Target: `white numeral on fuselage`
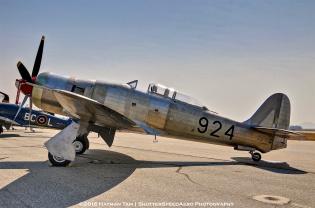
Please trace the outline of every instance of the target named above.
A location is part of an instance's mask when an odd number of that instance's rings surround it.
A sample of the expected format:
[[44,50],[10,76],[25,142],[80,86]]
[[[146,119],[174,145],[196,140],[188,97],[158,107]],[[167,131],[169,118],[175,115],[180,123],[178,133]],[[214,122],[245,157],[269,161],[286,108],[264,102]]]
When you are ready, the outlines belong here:
[[[30,113],[25,113],[24,118],[25,121],[29,121],[30,119],[30,121],[35,123],[36,122],[37,123],[36,119],[36,115],[34,114],[31,115],[31,119],[30,117]],[[47,126],[52,126],[50,118],[48,118]]]

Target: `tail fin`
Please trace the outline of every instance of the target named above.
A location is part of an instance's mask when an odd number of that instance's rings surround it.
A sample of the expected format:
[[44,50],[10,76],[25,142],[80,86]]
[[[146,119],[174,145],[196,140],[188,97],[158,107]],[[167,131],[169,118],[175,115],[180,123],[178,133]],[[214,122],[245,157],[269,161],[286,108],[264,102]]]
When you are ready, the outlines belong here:
[[290,102],[288,97],[284,94],[280,93],[276,93],[276,94],[271,95],[258,109],[251,118],[244,122],[246,124],[253,126],[258,126],[270,128],[288,129],[289,128],[290,120]]

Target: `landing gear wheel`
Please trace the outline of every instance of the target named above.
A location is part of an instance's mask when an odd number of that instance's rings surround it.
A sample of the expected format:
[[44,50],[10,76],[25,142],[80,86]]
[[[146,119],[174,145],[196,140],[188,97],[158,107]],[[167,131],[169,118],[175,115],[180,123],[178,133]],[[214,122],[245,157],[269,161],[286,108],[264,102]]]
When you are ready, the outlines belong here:
[[54,156],[50,153],[48,153],[48,156],[49,160],[53,166],[60,167],[64,167],[68,166],[71,162],[71,161],[63,159],[63,158],[56,156]]
[[251,153],[252,157],[252,160],[256,162],[260,161],[261,159],[261,154],[257,152],[253,152],[255,153]]
[[2,124],[0,127],[0,134],[2,134],[4,130],[3,129]]
[[74,141],[73,143],[75,148],[76,154],[83,154],[89,147],[89,141],[87,137],[87,135],[82,135],[84,136],[77,137]]

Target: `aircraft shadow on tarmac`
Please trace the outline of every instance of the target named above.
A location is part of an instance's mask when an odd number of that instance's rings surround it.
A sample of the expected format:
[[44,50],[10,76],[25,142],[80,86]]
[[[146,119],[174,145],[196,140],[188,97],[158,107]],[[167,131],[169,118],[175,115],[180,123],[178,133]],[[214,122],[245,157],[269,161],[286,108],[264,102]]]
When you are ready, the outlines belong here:
[[0,138],[7,138],[20,137],[20,135],[18,134],[12,134],[2,133],[4,134],[0,134]]
[[[118,185],[125,180],[138,168],[159,168],[197,166],[244,165],[254,165],[245,158],[232,158],[236,161],[199,162],[156,161],[144,161],[136,160],[127,155],[116,152],[101,150],[89,150],[87,154],[80,156],[73,166],[65,168],[50,167],[47,161],[4,161],[0,162],[0,169],[26,169],[28,173],[4,187],[0,191],[0,207],[66,207],[74,205],[103,193]],[[270,167],[267,162],[262,161],[258,164],[253,166],[266,170],[279,173],[292,174],[302,174],[307,173],[290,167],[282,168]]]
[[[23,138],[27,139],[32,138],[35,136],[31,134],[42,133],[40,132],[36,131],[38,132],[25,132],[23,133],[28,133],[28,135],[25,135],[21,136],[20,134],[12,133],[6,133],[0,134],[0,139],[8,139],[16,137],[19,137],[21,139],[25,139]],[[43,135],[36,135],[37,138],[45,138],[46,140],[47,136]]]
[[238,164],[249,165],[254,166],[258,168],[276,173],[285,174],[306,174],[307,172],[290,166],[289,164],[285,162],[281,162],[267,161],[262,160],[257,163],[257,162],[252,161],[252,159],[247,157],[233,157],[232,159],[238,162]]

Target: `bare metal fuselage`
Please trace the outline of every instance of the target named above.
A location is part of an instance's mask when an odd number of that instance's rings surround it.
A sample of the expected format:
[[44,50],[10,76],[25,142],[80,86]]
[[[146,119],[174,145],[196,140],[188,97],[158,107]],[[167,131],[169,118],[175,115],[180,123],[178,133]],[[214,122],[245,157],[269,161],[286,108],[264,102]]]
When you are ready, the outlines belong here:
[[[253,148],[263,152],[267,152],[274,149],[286,148],[286,143],[277,143],[272,136],[251,129],[248,125],[222,117],[201,107],[189,104],[178,100],[152,93],[147,93],[136,90],[127,85],[121,85],[108,83],[97,81],[90,81],[64,77],[48,73],[42,73],[37,78],[36,82],[40,85],[55,89],[60,89],[73,92],[95,100],[116,111],[130,119],[142,122],[155,129],[158,129],[161,135],[176,138],[223,145],[233,146],[235,147],[239,145]],[[34,87],[32,95],[34,104],[45,111],[66,115],[68,115],[59,104],[53,94],[47,90]],[[122,129],[120,130],[135,131],[140,131],[139,128]]]

